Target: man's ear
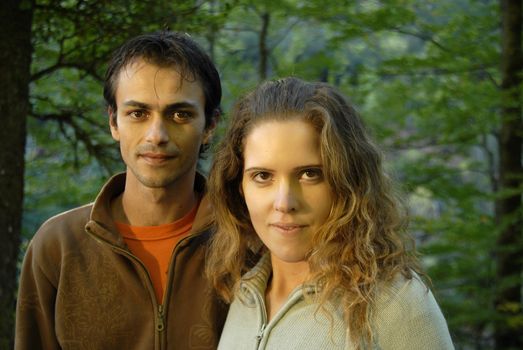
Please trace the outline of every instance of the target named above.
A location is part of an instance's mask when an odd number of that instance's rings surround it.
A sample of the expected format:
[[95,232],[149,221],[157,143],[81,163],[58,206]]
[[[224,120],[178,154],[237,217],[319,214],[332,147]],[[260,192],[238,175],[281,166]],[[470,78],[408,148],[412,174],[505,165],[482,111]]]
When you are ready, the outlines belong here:
[[109,119],[109,124],[111,132],[111,134],[114,140],[119,141],[120,138],[117,123],[117,116],[116,112],[113,108],[109,106],[107,110]]
[[210,144],[213,135],[219,120],[219,112],[215,112],[209,124],[204,132],[204,135],[203,139],[202,144]]

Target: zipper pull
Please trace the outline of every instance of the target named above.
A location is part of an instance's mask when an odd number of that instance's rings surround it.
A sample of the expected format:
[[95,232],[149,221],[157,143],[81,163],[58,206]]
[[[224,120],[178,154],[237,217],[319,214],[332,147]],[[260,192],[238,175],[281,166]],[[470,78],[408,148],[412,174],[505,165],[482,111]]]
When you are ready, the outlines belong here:
[[266,324],[264,323],[256,336],[256,339],[259,343],[263,337],[264,329],[265,331]]
[[158,317],[156,326],[156,330],[160,332],[164,330],[164,324],[163,305],[158,305]]

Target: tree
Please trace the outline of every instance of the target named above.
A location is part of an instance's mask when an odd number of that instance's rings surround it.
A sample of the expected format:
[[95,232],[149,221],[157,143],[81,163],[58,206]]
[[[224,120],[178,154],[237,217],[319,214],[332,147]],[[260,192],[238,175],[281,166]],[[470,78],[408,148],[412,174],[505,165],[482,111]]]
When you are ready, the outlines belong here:
[[523,255],[522,206],[521,191],[523,187],[522,149],[523,143],[521,84],[523,80],[523,56],[522,52],[523,10],[521,0],[501,0],[502,30],[502,60],[501,69],[502,79],[501,90],[502,94],[501,117],[501,124],[499,140],[499,155],[500,163],[499,167],[501,195],[496,204],[496,217],[501,229],[497,242],[497,273],[498,291],[496,297],[496,308],[504,317],[496,323],[495,339],[497,349],[523,349],[523,325],[522,292]]
[[0,130],[0,138],[4,145],[4,151],[0,153],[0,187],[2,194],[0,201],[0,240],[2,244],[2,252],[0,260],[0,315],[0,349],[12,348],[12,341],[17,269],[17,264],[19,252],[22,217],[23,194],[24,157],[26,134],[26,117],[29,111],[29,94],[30,66],[32,49],[31,38],[32,7],[30,1],[18,0],[7,0],[0,3],[0,19],[4,26],[0,34],[0,59],[1,65],[0,76],[0,108],[3,124]]

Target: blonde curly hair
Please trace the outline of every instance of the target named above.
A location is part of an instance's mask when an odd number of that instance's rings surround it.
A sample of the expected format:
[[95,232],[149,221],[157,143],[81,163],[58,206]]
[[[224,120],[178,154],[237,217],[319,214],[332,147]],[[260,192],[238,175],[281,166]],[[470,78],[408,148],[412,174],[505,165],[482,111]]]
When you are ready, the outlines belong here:
[[209,194],[215,210],[216,231],[208,253],[206,272],[218,292],[226,302],[231,302],[241,277],[255,262],[256,254],[263,245],[252,226],[247,208],[240,189],[242,180],[244,142],[249,133],[258,123],[270,120],[286,120],[299,117],[312,124],[320,136],[320,149],[324,175],[334,195],[330,216],[313,238],[312,248],[307,258],[311,273],[307,282],[319,286],[316,298],[320,309],[327,300],[341,297],[347,326],[352,344],[371,344],[373,340],[371,323],[377,288],[380,283],[391,281],[399,272],[409,279],[413,277],[413,271],[422,274],[416,257],[413,240],[406,234],[407,218],[405,206],[383,169],[381,153],[369,137],[356,111],[338,91],[328,84],[306,82],[296,78],[287,78],[264,83],[236,103],[232,113],[229,127],[216,152],[209,179]]

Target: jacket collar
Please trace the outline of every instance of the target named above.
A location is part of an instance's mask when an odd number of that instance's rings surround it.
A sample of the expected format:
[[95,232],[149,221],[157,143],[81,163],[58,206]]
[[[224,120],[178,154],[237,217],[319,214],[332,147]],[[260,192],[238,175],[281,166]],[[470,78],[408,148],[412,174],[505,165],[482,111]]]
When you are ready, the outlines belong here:
[[[116,227],[112,217],[111,204],[112,200],[123,192],[125,188],[126,173],[119,173],[110,178],[101,190],[94,202],[90,215],[90,219],[85,228],[91,232],[91,233],[108,242],[123,247],[125,246],[123,239]],[[205,195],[206,185],[206,180],[204,176],[196,172],[195,186],[195,190],[202,198],[190,233],[191,235],[204,230],[210,227],[213,221],[213,211],[208,196]]]

